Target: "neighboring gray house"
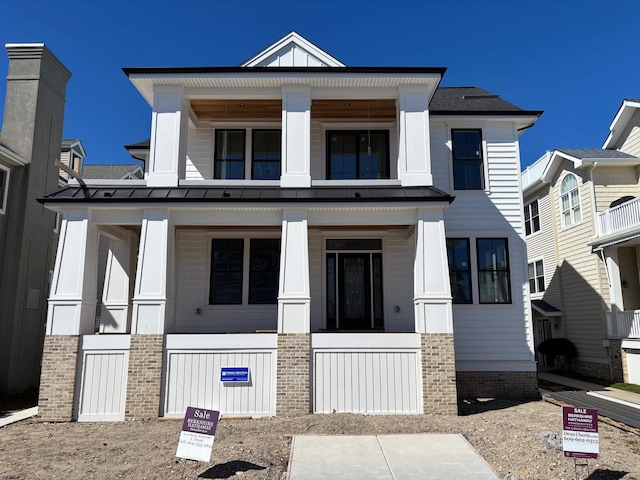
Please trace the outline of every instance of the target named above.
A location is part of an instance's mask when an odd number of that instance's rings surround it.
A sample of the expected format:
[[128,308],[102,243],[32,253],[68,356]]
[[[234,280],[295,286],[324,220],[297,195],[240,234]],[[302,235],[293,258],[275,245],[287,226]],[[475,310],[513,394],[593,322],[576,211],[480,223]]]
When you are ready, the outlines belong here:
[[9,59],[4,116],[0,140],[0,397],[37,388],[39,381],[47,294],[48,296],[50,258],[52,254],[52,237],[56,215],[38,204],[36,199],[57,188],[59,175],[54,165],[60,155],[66,86],[71,74],[44,44],[7,44],[6,48]]
[[142,164],[84,164],[81,175],[82,179],[100,179],[123,180],[138,180],[144,178],[144,170]]
[[578,149],[557,149],[544,155],[522,173],[525,227],[528,253],[529,283],[532,301],[536,345],[547,338],[562,337],[570,339],[577,346],[578,356],[572,367],[585,374],[640,384],[640,198],[640,100],[627,99],[623,101],[610,127],[611,132],[602,148]]

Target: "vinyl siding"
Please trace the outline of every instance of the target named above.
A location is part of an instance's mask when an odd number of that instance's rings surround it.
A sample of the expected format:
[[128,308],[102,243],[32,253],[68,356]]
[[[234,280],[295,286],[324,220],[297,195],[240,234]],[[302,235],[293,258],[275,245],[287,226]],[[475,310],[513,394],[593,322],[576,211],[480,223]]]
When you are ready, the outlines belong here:
[[640,111],[636,111],[636,112],[629,123],[625,133],[626,138],[620,146],[619,150],[626,153],[636,156],[640,156]]
[[188,133],[187,152],[185,178],[189,180],[213,179],[213,147],[214,129],[210,128],[200,128],[198,129],[189,129]]
[[597,212],[602,212],[610,207],[611,202],[624,196],[638,196],[640,193],[638,186],[638,175],[636,167],[614,167],[604,166],[602,167],[596,167],[593,171],[593,179],[596,198],[596,208]]

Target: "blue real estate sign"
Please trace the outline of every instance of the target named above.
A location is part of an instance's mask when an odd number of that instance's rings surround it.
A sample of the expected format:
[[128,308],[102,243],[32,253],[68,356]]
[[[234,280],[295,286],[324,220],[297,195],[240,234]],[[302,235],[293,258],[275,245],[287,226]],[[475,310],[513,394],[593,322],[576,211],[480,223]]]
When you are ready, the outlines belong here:
[[221,367],[220,382],[249,382],[249,367]]

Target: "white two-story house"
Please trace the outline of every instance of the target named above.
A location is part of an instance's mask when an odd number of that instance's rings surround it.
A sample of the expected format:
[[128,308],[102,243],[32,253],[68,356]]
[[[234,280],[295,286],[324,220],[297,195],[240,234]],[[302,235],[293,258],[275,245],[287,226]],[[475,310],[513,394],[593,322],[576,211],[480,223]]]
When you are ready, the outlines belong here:
[[[64,217],[49,306],[40,408],[42,418],[96,420],[149,417],[180,417],[190,404],[220,410],[223,414],[264,415],[332,412],[457,414],[457,397],[510,395],[535,396],[537,389],[528,296],[520,182],[519,137],[542,113],[521,109],[478,87],[440,88],[444,67],[348,67],[293,31],[237,67],[124,68],[126,75],[152,108],[152,128],[148,151],[141,141],[136,154],[146,158],[144,180],[88,181],[70,186],[41,200]],[[95,328],[98,238],[108,238],[109,248],[99,326]],[[222,368],[244,369],[249,378],[223,382]]]

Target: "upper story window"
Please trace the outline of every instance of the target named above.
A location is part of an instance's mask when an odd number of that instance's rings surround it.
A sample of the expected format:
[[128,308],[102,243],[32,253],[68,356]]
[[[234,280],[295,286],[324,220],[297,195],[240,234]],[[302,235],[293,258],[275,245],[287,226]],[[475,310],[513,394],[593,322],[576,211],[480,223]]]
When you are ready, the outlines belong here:
[[499,303],[506,304],[511,303],[510,272],[509,264],[508,245],[506,238],[478,238],[477,245],[478,281],[479,289],[480,303],[488,303],[495,304]]
[[563,227],[564,227],[581,222],[581,208],[579,187],[577,179],[574,174],[569,173],[562,179],[560,192],[561,194],[561,201],[562,223]]
[[539,208],[538,201],[537,199],[527,204],[524,208],[525,230],[527,236],[539,231],[540,227]]
[[1,165],[0,166],[0,214],[5,214],[6,212],[7,201],[9,186],[9,169]]
[[327,131],[327,180],[376,179],[388,179],[390,174],[389,157],[389,135],[388,131],[361,130],[363,131]]
[[480,129],[454,129],[452,132],[452,151],[454,183],[454,189],[459,190],[484,189],[484,170],[482,154],[482,138]]
[[534,262],[528,263],[528,273],[530,292],[533,294],[537,293],[541,293],[545,291],[545,284],[543,263],[542,259]]
[[[249,177],[254,180],[279,180],[281,172],[281,142],[282,134],[280,129],[250,129],[250,134],[244,129],[216,129],[215,137],[214,179],[244,179]],[[250,150],[250,158],[251,162],[249,171],[246,170],[246,159]],[[249,145],[246,140],[250,140]]]
[[448,262],[449,266],[452,300],[454,304],[467,304],[472,303],[471,286],[471,270],[469,250],[469,239],[465,238],[448,238],[446,241]]

